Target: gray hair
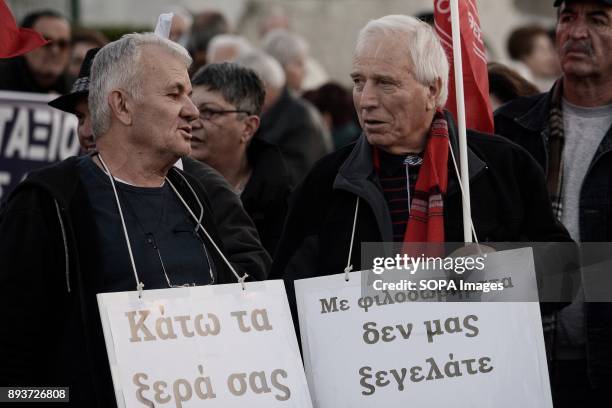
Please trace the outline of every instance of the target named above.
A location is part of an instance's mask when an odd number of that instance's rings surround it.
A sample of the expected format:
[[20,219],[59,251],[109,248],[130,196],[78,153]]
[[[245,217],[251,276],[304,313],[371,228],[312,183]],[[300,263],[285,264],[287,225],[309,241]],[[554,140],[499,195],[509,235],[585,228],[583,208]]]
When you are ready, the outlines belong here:
[[264,37],[262,49],[267,53],[274,58],[284,67],[297,59],[306,57],[309,50],[308,44],[304,38],[294,33],[284,29],[276,29],[271,31]]
[[167,39],[158,36],[152,33],[131,33],[123,36],[118,40],[110,43],[103,47],[96,55],[92,63],[90,78],[90,87],[88,101],[91,114],[92,131],[95,137],[99,137],[107,132],[111,123],[111,112],[107,97],[113,90],[120,89],[125,91],[135,99],[141,99],[141,68],[140,60],[142,49],[147,46],[156,46],[160,47],[173,56],[181,60],[187,69],[191,64],[192,60],[188,53],[182,46]]
[[413,74],[416,80],[425,86],[430,86],[439,78],[442,84],[441,91],[436,101],[437,107],[443,107],[447,101],[448,93],[449,63],[445,52],[437,36],[429,25],[413,17],[402,15],[389,15],[378,19],[369,21],[359,32],[355,52],[359,51],[367,39],[379,36],[400,36],[406,39],[405,48],[410,57],[413,68]]
[[285,74],[280,64],[275,59],[263,52],[259,51],[255,51],[238,58],[235,62],[245,67],[252,69],[259,76],[266,86],[278,90],[284,87],[286,79]]
[[218,34],[212,38],[208,45],[206,53],[206,59],[207,63],[220,62],[225,62],[223,61],[215,61],[213,58],[217,51],[222,48],[231,47],[235,49],[237,57],[239,57],[253,51],[254,48],[246,38],[235,34]]
[[224,62],[220,63],[213,63],[205,65],[198,70],[191,80],[193,87],[204,86],[208,91],[220,93],[224,99],[238,110],[246,111],[250,115],[260,115],[265,97],[265,91],[263,83],[254,71],[238,64],[229,62]]

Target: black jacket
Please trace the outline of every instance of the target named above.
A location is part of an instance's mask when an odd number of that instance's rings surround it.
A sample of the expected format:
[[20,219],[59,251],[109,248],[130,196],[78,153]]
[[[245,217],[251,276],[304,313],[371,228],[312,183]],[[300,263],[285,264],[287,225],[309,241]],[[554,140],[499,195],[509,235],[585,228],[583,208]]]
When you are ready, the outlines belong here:
[[208,165],[193,159],[186,157],[182,159],[184,171],[194,177],[203,187],[209,197],[214,220],[225,249],[225,253],[228,259],[240,273],[245,272],[255,280],[264,280],[268,275],[271,264],[270,250],[266,251],[264,236],[256,223],[250,218],[254,215],[246,212],[241,201],[222,175]]
[[[96,237],[92,232],[93,218],[86,192],[76,170],[77,158],[73,157],[57,164],[34,172],[12,192],[0,212],[0,308],[4,311],[0,332],[0,385],[70,386],[70,407],[116,407],[115,399],[95,293],[103,292],[103,277],[89,273],[95,264]],[[205,192],[195,180],[187,174],[183,174],[204,207],[204,218],[202,223],[219,246],[223,248],[210,214],[210,205]],[[205,237],[203,237],[215,266],[215,281],[221,283],[236,282],[235,278]],[[195,213],[199,214],[199,207],[189,188],[178,172],[173,170],[167,175]]]
[[289,90],[285,88],[278,100],[269,110],[262,115],[260,127],[254,136],[279,147],[289,170],[293,183],[297,183],[303,179],[315,162],[331,150],[326,144],[325,140],[331,138],[324,130],[320,116],[314,107],[308,102],[292,94]]
[[[293,195],[282,239],[277,250],[270,278],[284,278],[291,306],[295,313],[294,280],[341,273],[346,268],[357,196],[361,198],[350,265],[357,271],[372,265],[361,265],[360,244],[367,242],[393,242],[391,217],[372,163],[371,147],[363,135],[356,143],[341,149],[320,160]],[[571,241],[566,231],[554,218],[541,169],[524,149],[500,137],[468,130],[468,156],[473,224],[480,241],[511,242],[558,242]],[[445,236],[447,242],[463,242],[461,194],[451,159],[449,154],[449,179],[447,193],[444,198]],[[450,139],[457,158],[458,152],[456,130],[448,114]]]
[[[579,201],[580,242],[612,242],[612,128],[610,128],[602,140],[590,165],[582,185]],[[548,122],[551,103],[551,92],[535,96],[517,99],[502,106],[495,113],[495,129],[497,133],[515,142],[525,148],[536,160],[542,169],[546,169],[548,165],[548,155],[546,141],[550,131]],[[600,303],[586,302],[585,307],[588,374],[590,385],[596,389],[606,390],[612,383],[612,303]],[[586,246],[582,251],[590,249]]]
[[284,161],[278,148],[262,140],[254,139],[250,143],[247,153],[249,163],[252,169],[252,174],[240,197],[245,209],[257,227],[263,245],[269,253],[273,255],[280,238],[287,212],[288,200],[291,190],[291,179]]
[[[600,144],[591,163],[581,189],[579,214],[580,236],[580,242],[612,242],[612,126]],[[525,148],[536,160],[544,171],[548,167],[548,154],[546,144],[546,140],[550,131],[548,122],[551,103],[551,93],[545,93],[536,96],[520,98],[502,106],[495,113],[495,132],[509,139]]]

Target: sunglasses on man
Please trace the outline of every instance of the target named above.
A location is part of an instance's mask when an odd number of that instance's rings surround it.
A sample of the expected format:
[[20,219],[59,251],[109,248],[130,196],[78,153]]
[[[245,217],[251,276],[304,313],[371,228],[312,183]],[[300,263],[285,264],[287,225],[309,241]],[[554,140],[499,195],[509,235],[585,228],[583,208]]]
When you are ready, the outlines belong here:
[[55,39],[44,36],[45,40],[50,41],[42,47],[49,49],[56,47],[61,51],[63,51],[67,49],[70,45],[70,41],[66,39]]

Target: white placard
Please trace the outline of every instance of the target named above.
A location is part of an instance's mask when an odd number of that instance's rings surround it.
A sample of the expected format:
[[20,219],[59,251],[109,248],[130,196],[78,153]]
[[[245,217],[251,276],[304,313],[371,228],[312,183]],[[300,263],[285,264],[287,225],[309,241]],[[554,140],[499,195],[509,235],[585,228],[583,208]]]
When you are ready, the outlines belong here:
[[282,281],[248,282],[244,291],[239,284],[234,284],[144,291],[140,300],[137,292],[97,294],[118,407],[252,407],[312,407],[284,287]]
[[[552,404],[539,307],[536,302],[385,302],[384,294],[372,302],[366,302],[362,296],[360,272],[354,272],[347,283],[344,274],[295,281],[295,285],[304,361],[314,407],[322,408],[359,407],[447,407],[552,408]],[[516,285],[525,278],[535,283],[533,260],[530,250],[521,249],[487,254],[492,263],[509,269],[490,271],[496,276],[511,276]],[[503,262],[505,256],[510,262]]]

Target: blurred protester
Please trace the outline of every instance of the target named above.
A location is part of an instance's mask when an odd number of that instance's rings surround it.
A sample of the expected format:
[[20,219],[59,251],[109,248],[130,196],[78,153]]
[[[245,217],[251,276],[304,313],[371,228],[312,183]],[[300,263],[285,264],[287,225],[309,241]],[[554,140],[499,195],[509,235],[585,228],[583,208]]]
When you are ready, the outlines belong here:
[[206,57],[207,53],[208,45],[212,38],[220,34],[225,34],[230,32],[229,24],[226,18],[221,12],[215,11],[206,11],[197,14],[194,18],[189,37],[187,48],[194,61],[191,67],[191,72],[196,72],[199,68],[207,63]]
[[558,57],[555,51],[553,43],[545,29],[536,25],[530,25],[517,28],[510,35],[507,42],[507,50],[509,55],[517,64],[517,68],[520,74],[537,86],[540,91],[547,91],[560,74],[560,69]]
[[[556,215],[576,241],[589,242],[612,242],[612,174],[612,0],[561,1],[557,0],[553,3],[558,9],[556,43],[563,74],[549,92],[536,96],[518,99],[500,108],[495,115],[495,130],[527,149],[538,162],[547,175],[548,189]],[[551,381],[555,407],[600,406],[612,385],[612,305],[608,303],[583,302],[578,300],[558,314],[556,321],[556,328],[547,333],[554,341]]]
[[[458,156],[458,135],[451,115],[442,110],[448,94],[449,65],[442,44],[429,25],[411,17],[392,14],[370,22],[360,31],[353,57],[353,99],[365,135],[355,144],[344,147],[319,161],[293,195],[287,219],[271,272],[271,278],[284,278],[291,305],[295,312],[294,280],[341,273],[347,269],[364,270],[359,249],[362,242],[463,242],[462,197],[449,150]],[[476,235],[482,241],[566,241],[570,238],[553,216],[542,173],[535,162],[523,149],[497,136],[468,130],[468,158],[473,222]]]
[[74,30],[71,43],[72,45],[70,55],[70,59],[68,67],[68,72],[72,77],[76,78],[78,77],[86,55],[89,50],[95,48],[100,48],[107,44],[108,40],[104,34],[98,31],[84,28],[79,28]]
[[233,62],[239,57],[255,50],[246,38],[235,34],[219,34],[211,39],[208,46],[206,59],[208,63]]
[[279,147],[289,169],[293,184],[297,184],[306,174],[314,163],[325,154],[332,150],[331,140],[330,136],[323,127],[321,116],[311,104],[291,93],[285,86],[285,76],[281,66],[275,59],[262,52],[254,52],[239,58],[236,62],[255,71],[262,80],[265,87],[265,98],[263,106],[260,126],[255,137],[260,138]]
[[488,69],[489,93],[492,110],[495,110],[502,105],[519,97],[536,95],[541,92],[537,88],[514,70],[500,63],[490,63],[487,65]]
[[287,88],[298,93],[302,90],[302,85],[305,75],[305,63],[308,56],[309,46],[304,38],[287,30],[278,29],[268,32],[264,38],[262,47],[265,52],[277,60],[281,65],[285,73],[286,83]]
[[182,46],[186,46],[188,41],[190,31],[193,24],[193,17],[191,13],[183,7],[178,6],[174,6],[169,9],[173,14],[172,22],[169,35],[169,39],[182,45]]
[[[233,189],[218,172],[209,166],[187,157],[183,157],[176,165],[198,180],[207,191],[213,210],[212,214],[229,260],[238,269],[254,277],[265,277],[269,269],[271,262],[269,255],[263,249],[255,226],[243,208],[242,204],[235,194]],[[49,102],[50,106],[76,115],[78,119],[77,132],[82,153],[90,153],[95,151],[96,147],[91,125],[91,118],[88,101],[91,64],[99,48],[88,51],[77,80],[68,94],[59,97]]]
[[22,28],[30,28],[42,34],[50,43],[29,52],[22,56],[0,61],[0,90],[8,90],[25,92],[46,93],[54,92],[62,94],[68,92],[72,78],[66,74],[70,53],[71,30],[68,20],[57,12],[50,10],[42,10],[26,15],[21,24]]
[[66,407],[116,407],[115,397],[95,293],[237,282],[230,264],[223,261],[212,240],[222,249],[206,192],[196,180],[174,167],[176,160],[190,153],[191,123],[199,115],[189,97],[191,86],[187,70],[191,59],[186,51],[175,43],[152,34],[129,34],[99,50],[92,65],[89,101],[98,154],[71,158],[33,173],[14,190],[0,214],[0,286],[3,290],[0,305],[5,312],[0,330],[0,384],[29,384],[70,387],[70,401]]
[[291,190],[289,173],[278,148],[260,139],[252,138],[259,126],[265,91],[263,84],[254,71],[232,63],[212,64],[202,67],[192,79],[193,90],[192,99],[200,111],[200,119],[192,123],[193,135],[192,142],[192,157],[210,165],[220,172],[234,188],[242,201],[245,209],[255,223],[264,246],[269,253],[273,254],[281,234],[287,210],[287,201]]
[[[303,68],[303,78],[301,82],[299,90],[313,90],[323,85],[329,80],[329,76],[322,64],[311,55],[307,54],[304,59]],[[264,17],[260,24],[260,35],[263,40],[269,33],[276,30],[291,32],[291,26],[289,17],[286,14],[282,7],[273,7]],[[289,78],[287,82],[292,82]]]
[[318,109],[322,116],[325,125],[331,134],[334,145],[334,151],[356,140],[359,136],[361,131],[353,103],[351,93],[341,85],[333,82],[329,82],[315,90],[308,91],[303,94],[303,98],[309,101]]
[[290,20],[283,8],[278,6],[274,6],[265,14],[260,23],[260,37],[265,37],[269,32],[274,30],[281,29],[290,30]]

